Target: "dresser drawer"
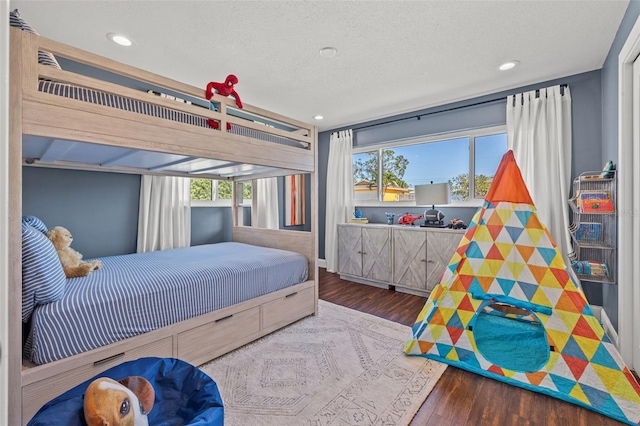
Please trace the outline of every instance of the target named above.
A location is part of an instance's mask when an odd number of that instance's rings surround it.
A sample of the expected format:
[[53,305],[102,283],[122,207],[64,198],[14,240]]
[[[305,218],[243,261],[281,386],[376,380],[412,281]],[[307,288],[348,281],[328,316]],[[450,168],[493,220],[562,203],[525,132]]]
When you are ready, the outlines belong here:
[[290,293],[278,299],[266,303],[262,305],[262,318],[263,330],[268,332],[274,330],[299,319],[305,315],[309,315],[313,313],[315,309],[314,292],[314,288],[312,287],[299,291]]
[[79,384],[104,371],[123,362],[137,359],[143,357],[172,357],[173,338],[169,336],[156,341],[108,356],[101,360],[78,366],[74,369],[27,385],[22,388],[22,419],[24,424],[31,419],[44,404],[68,390]]
[[178,334],[178,358],[197,365],[221,355],[229,351],[231,346],[239,346],[246,343],[246,337],[259,333],[260,327],[259,307],[257,306],[240,312],[234,313]]

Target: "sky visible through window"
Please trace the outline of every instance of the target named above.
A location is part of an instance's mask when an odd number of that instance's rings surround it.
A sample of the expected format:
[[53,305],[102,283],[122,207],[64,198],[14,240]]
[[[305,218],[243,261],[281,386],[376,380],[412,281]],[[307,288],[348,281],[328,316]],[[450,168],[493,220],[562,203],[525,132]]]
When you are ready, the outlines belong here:
[[[402,156],[408,160],[406,169],[402,178],[411,188],[423,184],[448,182],[461,175],[468,175],[470,170],[469,163],[469,137],[455,138],[440,141],[401,146],[384,149],[392,150],[395,156]],[[484,186],[489,184],[496,171],[502,157],[507,149],[507,138],[505,133],[481,136],[475,136],[475,154],[474,165],[476,178],[482,175],[490,179],[484,179],[485,185],[478,187],[485,190]],[[365,161],[370,158],[369,153],[362,153],[353,155],[354,165],[358,160]],[[476,196],[482,197],[484,193],[476,193]],[[480,185],[477,180],[475,185]]]

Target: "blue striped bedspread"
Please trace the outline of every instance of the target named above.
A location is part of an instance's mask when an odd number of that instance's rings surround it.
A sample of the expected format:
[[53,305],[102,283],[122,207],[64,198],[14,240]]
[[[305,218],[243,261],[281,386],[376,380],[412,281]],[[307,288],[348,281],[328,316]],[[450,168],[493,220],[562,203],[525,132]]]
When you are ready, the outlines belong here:
[[299,253],[230,242],[161,251],[99,258],[105,266],[86,277],[68,279],[62,300],[38,306],[33,313],[31,330],[24,349],[25,357],[38,365],[61,359],[232,305],[306,281],[308,274],[308,260]]

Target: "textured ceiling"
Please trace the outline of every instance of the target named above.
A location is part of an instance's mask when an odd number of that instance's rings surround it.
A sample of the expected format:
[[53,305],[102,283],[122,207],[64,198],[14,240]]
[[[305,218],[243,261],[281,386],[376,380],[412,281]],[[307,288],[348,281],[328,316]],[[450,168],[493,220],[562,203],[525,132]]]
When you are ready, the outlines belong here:
[[[317,123],[321,131],[486,94],[601,68],[628,4],[628,0],[578,1],[260,1],[48,1],[11,1],[11,7],[19,9],[26,20],[44,36],[203,88],[210,81],[223,81],[227,74],[234,73],[240,78],[236,89],[244,102],[309,122],[319,113],[326,119]],[[121,48],[106,39],[108,32],[119,32],[129,35],[137,43],[131,48]],[[512,59],[520,60],[521,65],[506,73],[496,70],[499,63]],[[327,46],[338,48],[338,54],[331,58],[320,57],[319,49]]]

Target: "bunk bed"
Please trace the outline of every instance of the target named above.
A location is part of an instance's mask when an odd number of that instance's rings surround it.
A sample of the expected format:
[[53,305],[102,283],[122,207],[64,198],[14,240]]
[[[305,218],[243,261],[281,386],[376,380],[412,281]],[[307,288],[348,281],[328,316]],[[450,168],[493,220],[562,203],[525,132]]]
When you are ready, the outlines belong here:
[[[252,341],[317,311],[317,207],[316,203],[317,129],[313,126],[246,104],[241,111],[235,107],[234,100],[216,95],[212,98],[215,108],[184,102],[46,65],[38,62],[39,51],[49,52],[68,61],[148,85],[155,92],[178,94],[182,98],[204,101],[204,89],[191,86],[32,34],[10,28],[10,167],[11,191],[9,195],[10,247],[10,276],[9,349],[8,360],[10,424],[25,424],[45,402],[98,373],[122,362],[146,356],[173,357],[198,365]],[[206,313],[73,355],[57,357],[52,361],[37,365],[22,357],[22,331],[21,206],[22,166],[34,166],[130,173],[227,179],[233,181],[234,194],[242,194],[241,184],[258,178],[308,173],[311,178],[311,232],[265,229],[244,225],[243,209],[234,195],[232,242],[299,253],[307,260],[304,282],[292,283]],[[206,125],[207,118],[217,121],[218,130]]]

